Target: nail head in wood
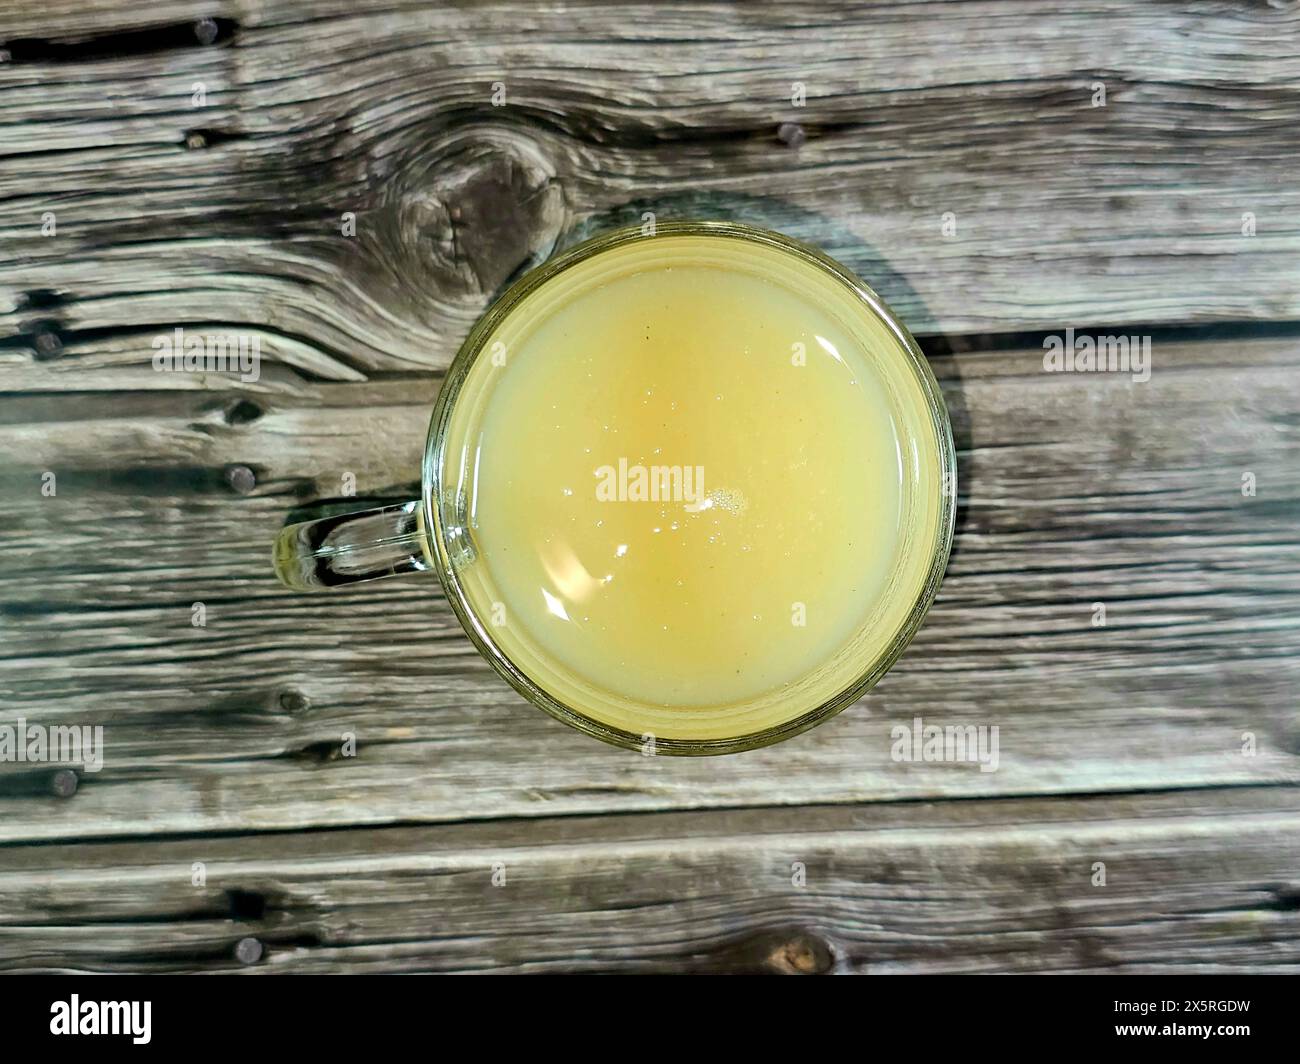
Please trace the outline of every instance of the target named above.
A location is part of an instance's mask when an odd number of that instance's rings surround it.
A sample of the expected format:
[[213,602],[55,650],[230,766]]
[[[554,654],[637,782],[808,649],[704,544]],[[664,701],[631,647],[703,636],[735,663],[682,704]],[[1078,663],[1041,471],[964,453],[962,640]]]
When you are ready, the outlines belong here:
[[787,122],[780,125],[777,131],[777,138],[784,144],[796,149],[803,145],[806,140],[806,134],[801,125]]
[[63,352],[63,344],[61,338],[55,330],[47,326],[38,326],[33,333],[33,342],[38,360],[46,360],[58,357]]
[[245,937],[236,944],[235,951],[235,957],[241,964],[252,965],[260,961],[264,953],[263,944],[255,937]]
[[226,483],[237,493],[246,495],[252,492],[256,486],[257,480],[255,473],[251,468],[245,465],[235,465],[227,468],[225,474]]
[[52,775],[50,784],[51,792],[56,796],[62,798],[69,798],[77,791],[79,784],[79,778],[76,772],[70,769],[60,769]]

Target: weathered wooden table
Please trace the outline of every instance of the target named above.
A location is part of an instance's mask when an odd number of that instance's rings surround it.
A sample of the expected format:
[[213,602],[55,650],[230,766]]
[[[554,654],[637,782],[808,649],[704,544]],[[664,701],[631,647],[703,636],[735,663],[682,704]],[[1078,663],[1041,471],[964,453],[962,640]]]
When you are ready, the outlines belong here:
[[[103,769],[0,763],[0,967],[13,970],[1300,971],[1300,387],[1300,10],[1291,0],[1052,3],[769,4],[497,3],[0,1],[0,479],[0,723],[104,727]],[[954,415],[962,475],[956,548],[938,603],[912,648],[874,693],[827,725],[781,746],[724,759],[645,758],[585,740],[524,703],[473,653],[432,579],[408,579],[310,599],[283,591],[268,568],[268,546],[289,510],[326,500],[410,497],[438,379],[470,325],[507,278],[588,232],[650,211],[660,218],[739,217],[817,244],[868,278],[922,339]],[[257,337],[261,377],[154,371],[153,341],[177,328]],[[1000,728],[1000,768],[892,759],[892,727],[924,722]],[[1150,336],[1151,376],[1044,371],[1044,337]]]

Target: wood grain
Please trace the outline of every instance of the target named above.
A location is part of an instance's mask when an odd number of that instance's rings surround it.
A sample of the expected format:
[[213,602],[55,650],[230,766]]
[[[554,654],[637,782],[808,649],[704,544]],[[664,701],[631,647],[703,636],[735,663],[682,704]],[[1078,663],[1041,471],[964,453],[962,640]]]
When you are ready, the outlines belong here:
[[953,802],[578,818],[357,831],[28,848],[10,852],[0,870],[0,971],[234,971],[236,942],[254,936],[266,949],[252,973],[366,971],[817,972],[1300,972],[1300,885],[1293,858],[1278,842],[1300,833],[1300,789],[1287,787],[1072,799]]
[[[474,4],[438,10],[414,3],[314,5],[309,17],[295,4],[177,5],[134,11],[103,1],[7,11],[2,24],[12,59],[0,67],[0,127],[12,130],[0,176],[0,310],[15,311],[6,334],[29,345],[40,322],[55,328],[69,357],[137,363],[157,323],[230,322],[276,335],[278,357],[322,379],[444,365],[492,293],[516,270],[595,225],[658,216],[719,215],[754,220],[816,243],[866,276],[918,333],[1221,320],[1300,319],[1300,200],[1291,165],[1300,122],[1296,7],[1208,2],[1149,5],[1103,0],[1068,10],[1047,2],[1001,5],[926,3],[875,8],[823,0],[793,12],[760,5]],[[88,35],[111,49],[115,32],[156,27],[117,59],[61,43]],[[178,45],[197,13],[227,18],[214,45]],[[58,306],[22,313],[31,292],[58,294]],[[805,131],[798,149],[775,137],[788,121]],[[357,214],[356,238],[340,235],[344,211]],[[59,219],[56,237],[40,236],[45,211]],[[1107,85],[1107,106],[1092,106],[1097,82]],[[1243,236],[1243,214],[1254,215],[1256,236]],[[791,105],[795,82],[806,90],[805,106]],[[955,215],[956,235],[942,233],[945,212]],[[503,106],[492,106],[493,84],[505,86]],[[195,82],[204,86],[204,107],[193,107]]]
[[[107,763],[67,802],[47,795],[32,769],[0,765],[0,838],[16,840],[715,807],[1300,781],[1300,718],[1296,714],[1300,474],[1300,394],[1292,387],[1300,341],[1284,338],[1232,343],[1156,342],[1146,384],[1109,374],[1044,374],[1041,348],[962,353],[933,359],[955,422],[960,452],[959,529],[947,577],[929,620],[901,662],[866,700],[822,728],[770,750],[704,762],[640,757],[578,737],[521,701],[472,651],[432,580],[407,579],[309,599],[282,590],[269,570],[269,541],[297,501],[337,496],[344,472],[355,472],[360,495],[412,494],[432,389],[395,382],[302,385],[295,394],[258,394],[259,417],[229,423],[230,401],[200,391],[123,393],[110,417],[99,394],[31,398],[0,432],[11,518],[0,532],[7,571],[0,681],[4,717],[106,726]],[[892,761],[891,728],[920,716],[930,723],[998,726],[1002,743],[1000,768]],[[240,497],[215,472],[234,462],[258,471],[254,492]],[[41,466],[58,471],[59,495],[40,496]],[[357,736],[357,757],[337,757],[345,734]],[[206,604],[206,627],[192,626],[193,603]],[[1242,472],[1255,474],[1257,495],[1242,495]],[[1093,626],[1098,601],[1106,605],[1106,627]]]

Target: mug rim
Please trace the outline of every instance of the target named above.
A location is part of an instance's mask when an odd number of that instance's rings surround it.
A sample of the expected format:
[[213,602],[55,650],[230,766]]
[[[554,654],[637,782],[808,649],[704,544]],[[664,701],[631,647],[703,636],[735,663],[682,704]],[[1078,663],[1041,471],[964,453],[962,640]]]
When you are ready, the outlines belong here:
[[447,429],[455,403],[469,371],[500,324],[530,294],[562,272],[602,252],[634,239],[654,239],[661,235],[708,235],[760,243],[792,254],[823,269],[849,288],[886,326],[904,352],[920,385],[936,436],[941,478],[938,538],[924,582],[905,619],[884,650],[855,681],[831,699],[787,722],[726,739],[675,739],[653,736],[655,751],[679,755],[709,755],[741,752],[781,742],[828,720],[861,698],[893,667],[919,629],[937,594],[950,556],[955,527],[956,455],[949,414],[938,382],[914,338],[885,302],[861,279],[823,252],[779,233],[737,222],[701,221],[660,222],[651,236],[635,224],[603,232],[587,239],[529,270],[498,296],[476,322],[450,364],[435,402],[423,455],[421,506],[425,534],[432,548],[436,570],[446,598],[476,650],[525,699],[554,718],[590,736],[622,748],[640,749],[646,738],[596,720],[558,700],[523,673],[493,639],[463,591],[446,545],[441,509],[433,501],[442,491],[441,476]]

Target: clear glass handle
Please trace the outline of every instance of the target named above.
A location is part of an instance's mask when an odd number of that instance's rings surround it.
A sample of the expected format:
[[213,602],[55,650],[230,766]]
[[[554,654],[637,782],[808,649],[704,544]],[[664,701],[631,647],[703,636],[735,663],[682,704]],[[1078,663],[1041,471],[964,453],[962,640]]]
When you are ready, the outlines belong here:
[[409,502],[327,517],[286,526],[276,540],[273,555],[275,573],[284,584],[295,590],[310,591],[407,573],[432,570],[422,506],[417,499]]

